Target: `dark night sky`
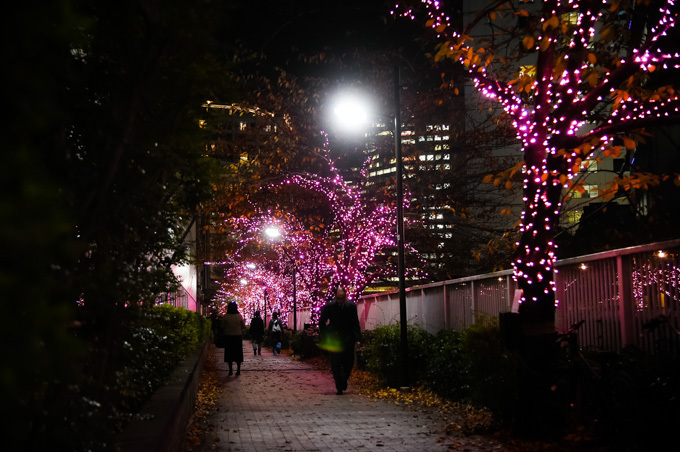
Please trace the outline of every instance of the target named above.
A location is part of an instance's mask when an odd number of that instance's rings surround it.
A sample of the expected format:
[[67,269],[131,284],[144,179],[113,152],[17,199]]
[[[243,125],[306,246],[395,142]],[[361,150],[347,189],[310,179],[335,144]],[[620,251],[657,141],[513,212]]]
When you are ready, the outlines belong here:
[[254,50],[260,50],[274,54],[286,50],[291,42],[309,51],[315,51],[329,45],[360,43],[374,41],[384,28],[385,20],[390,16],[383,0],[360,0],[338,1],[319,0],[315,1],[305,0],[286,0],[280,1],[256,0],[247,3],[236,11],[234,34],[244,38]]
[[232,25],[227,32],[228,39],[240,39],[252,50],[266,54],[269,61],[279,66],[294,70],[298,66],[299,54],[315,55],[322,51],[331,58],[335,57],[344,64],[351,64],[358,53],[368,55],[395,53],[408,56],[409,61],[423,53],[422,46],[410,38],[416,30],[422,32],[422,24],[416,24],[403,20],[395,20],[389,13],[393,0],[316,0],[286,0],[278,1],[256,0],[248,2],[234,10]]

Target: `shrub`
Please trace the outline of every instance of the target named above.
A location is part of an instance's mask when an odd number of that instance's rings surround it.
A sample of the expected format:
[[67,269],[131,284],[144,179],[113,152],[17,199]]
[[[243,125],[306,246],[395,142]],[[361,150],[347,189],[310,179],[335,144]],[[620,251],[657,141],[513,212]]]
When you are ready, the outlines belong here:
[[105,336],[99,329],[89,340],[90,348],[88,356],[83,363],[84,373],[72,384],[52,383],[43,401],[43,411],[34,417],[34,426],[45,426],[36,430],[25,446],[27,450],[41,450],[48,448],[59,450],[107,450],[115,436],[136,414],[152,393],[163,384],[170,373],[210,335],[210,321],[193,312],[168,306],[161,306],[149,309],[121,311],[125,318],[115,323],[117,328],[110,343],[104,340]]
[[301,357],[303,359],[314,357],[320,354],[320,350],[318,347],[318,338],[319,336],[318,329],[310,327],[296,333],[291,337],[291,347],[294,354]]
[[468,364],[462,367],[467,374],[462,376],[469,387],[469,392],[468,396],[470,403],[479,407],[488,408],[505,420],[511,419],[518,402],[518,357],[514,352],[506,348],[501,335],[497,318],[483,318],[479,319],[461,334],[461,358]]
[[129,324],[123,333],[121,366],[115,373],[114,390],[120,391],[122,408],[137,411],[154,390],[163,384],[166,377],[210,335],[210,324],[209,320],[191,311],[163,305],[144,312]]
[[469,363],[463,357],[463,335],[455,330],[440,330],[434,338],[431,357],[428,361],[423,382],[426,387],[442,397],[456,401],[464,399],[469,393],[469,384],[467,380]]
[[362,333],[362,337],[360,345],[356,349],[356,364],[357,369],[368,370],[367,360],[370,353],[370,345],[374,338],[374,330],[363,330]]
[[[421,385],[441,396],[453,401],[465,401],[475,406],[488,409],[499,415],[501,419],[510,420],[517,402],[517,356],[503,345],[497,319],[482,318],[462,333],[451,330],[441,330],[435,335],[431,335],[421,327],[409,325],[408,331],[409,384]],[[392,387],[400,385],[401,372],[400,365],[401,349],[399,324],[378,327],[374,330],[363,332],[363,345],[358,354],[357,365],[372,372]]]
[[[386,381],[389,386],[395,387],[401,385],[401,336],[399,323],[376,328],[364,346],[361,355],[367,369],[377,374]],[[409,325],[407,329],[408,351],[408,372],[409,384],[415,384],[423,379],[422,369],[425,369],[428,360],[432,353],[433,347],[433,336],[421,327]]]

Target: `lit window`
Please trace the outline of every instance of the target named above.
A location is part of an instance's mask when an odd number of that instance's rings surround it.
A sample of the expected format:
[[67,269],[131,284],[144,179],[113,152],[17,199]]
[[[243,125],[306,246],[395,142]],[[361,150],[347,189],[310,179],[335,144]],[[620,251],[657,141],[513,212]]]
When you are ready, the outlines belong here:
[[565,13],[561,15],[561,21],[572,25],[578,25],[579,21],[579,12],[568,12],[570,13]]
[[583,212],[584,211],[570,211],[568,212],[567,213],[567,219],[568,223],[572,224],[576,224],[580,222]]
[[583,185],[582,187],[584,191],[576,190],[573,191],[573,198],[596,198],[598,195],[598,190],[597,186],[593,185]]
[[588,160],[583,163],[582,168],[583,171],[593,172],[597,171],[597,161],[595,160]]

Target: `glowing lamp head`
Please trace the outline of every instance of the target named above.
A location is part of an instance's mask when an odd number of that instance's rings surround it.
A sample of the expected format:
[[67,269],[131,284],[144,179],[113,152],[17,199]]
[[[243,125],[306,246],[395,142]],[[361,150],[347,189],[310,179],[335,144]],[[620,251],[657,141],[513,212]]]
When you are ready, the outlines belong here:
[[350,94],[341,94],[337,96],[333,106],[333,123],[339,128],[348,132],[358,132],[364,129],[369,122],[370,108],[364,97],[356,93]]
[[269,226],[264,230],[264,234],[270,239],[277,239],[281,237],[281,232],[277,227],[273,226]]

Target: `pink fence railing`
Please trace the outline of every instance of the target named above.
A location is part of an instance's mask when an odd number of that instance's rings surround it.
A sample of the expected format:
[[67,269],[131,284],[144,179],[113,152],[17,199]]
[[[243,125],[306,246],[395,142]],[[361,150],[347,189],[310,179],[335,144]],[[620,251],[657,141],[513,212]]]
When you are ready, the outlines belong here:
[[[557,261],[555,277],[558,303],[556,314],[557,329],[564,332],[571,324],[585,320],[579,332],[579,340],[582,346],[617,352],[627,345],[634,345],[648,352],[677,354],[680,349],[680,337],[677,332],[680,327],[680,239],[611,251]],[[445,328],[459,330],[467,328],[480,316],[495,316],[511,310],[516,287],[510,270],[408,288],[406,297],[407,317],[410,323],[418,324],[433,333]],[[397,322],[399,318],[399,299],[397,291],[363,296],[357,304],[362,328],[371,329],[377,326]]]

